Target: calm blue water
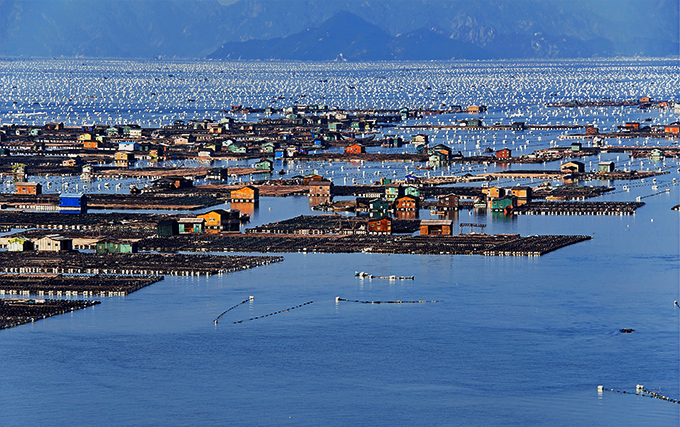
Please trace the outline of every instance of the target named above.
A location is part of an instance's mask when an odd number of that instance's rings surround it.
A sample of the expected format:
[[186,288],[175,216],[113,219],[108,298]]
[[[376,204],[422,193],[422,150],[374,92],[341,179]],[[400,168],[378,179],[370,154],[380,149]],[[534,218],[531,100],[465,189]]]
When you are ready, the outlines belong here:
[[[680,311],[672,303],[680,298],[680,213],[669,209],[680,202],[675,161],[667,160],[671,174],[658,177],[659,190],[651,189],[652,182],[616,183],[617,191],[600,199],[630,201],[670,188],[670,192],[643,199],[646,203],[634,216],[522,216],[513,218],[460,211],[455,222],[485,222],[487,233],[554,234],[588,234],[594,239],[537,258],[450,256],[284,254],[284,262],[223,276],[207,278],[170,278],[125,297],[105,298],[95,307],[0,332],[0,426],[69,426],[73,425],[130,426],[242,425],[251,426],[442,425],[505,426],[641,425],[676,426],[680,423],[680,405],[637,396],[597,392],[598,385],[630,392],[639,384],[677,400],[680,396]],[[252,216],[255,225],[310,212],[306,197],[262,199]],[[437,303],[370,305],[335,301],[335,296],[363,300],[441,300]],[[379,275],[415,275],[415,281],[362,280],[353,276],[356,270]],[[227,313],[216,326],[213,321],[220,313],[251,295],[255,299]],[[315,303],[258,320],[246,320],[308,302]],[[635,328],[633,334],[619,334],[621,328]]]

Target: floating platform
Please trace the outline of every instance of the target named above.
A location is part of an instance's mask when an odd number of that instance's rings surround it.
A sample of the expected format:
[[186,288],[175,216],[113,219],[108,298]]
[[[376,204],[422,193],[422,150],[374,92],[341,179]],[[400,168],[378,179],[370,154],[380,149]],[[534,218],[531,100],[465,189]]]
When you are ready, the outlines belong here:
[[97,275],[91,276],[54,274],[0,273],[0,295],[36,295],[42,297],[81,295],[86,296],[123,296],[162,280],[164,276],[117,276]]
[[187,235],[147,239],[139,243],[140,247],[146,250],[169,251],[207,251],[282,253],[302,252],[331,253],[360,253],[442,255],[540,256],[565,246],[591,239],[591,236],[542,236],[522,237],[518,235],[502,234],[495,235],[477,234],[467,234],[450,236],[370,235],[319,235],[315,236],[288,234],[250,233],[246,234],[229,234],[205,236],[195,236]]
[[531,202],[513,209],[513,214],[518,215],[631,215],[635,213],[636,209],[644,205],[644,202]]
[[[128,276],[132,275],[149,276],[171,275],[176,276],[208,276],[227,273],[256,267],[284,260],[279,256],[235,256],[184,254],[139,253],[125,254],[105,254],[70,252],[0,252],[0,273],[41,274],[75,274]],[[210,240],[209,235],[201,235],[200,239]],[[204,245],[201,250],[210,250]]]
[[13,327],[43,319],[49,317],[82,309],[101,303],[99,301],[81,300],[63,300],[41,299],[10,298],[0,299],[0,329]]

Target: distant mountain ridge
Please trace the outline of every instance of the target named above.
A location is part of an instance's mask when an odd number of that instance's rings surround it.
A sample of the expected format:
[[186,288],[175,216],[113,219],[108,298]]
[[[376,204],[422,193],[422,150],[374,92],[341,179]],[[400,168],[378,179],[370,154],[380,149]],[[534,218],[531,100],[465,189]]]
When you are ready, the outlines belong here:
[[429,30],[421,29],[406,34],[393,37],[375,25],[368,23],[352,13],[343,11],[336,14],[316,28],[311,28],[289,36],[267,40],[252,40],[244,42],[233,42],[227,43],[208,56],[209,59],[263,59],[296,60],[333,60],[337,59],[357,61],[370,60],[438,60],[459,58],[476,59],[490,58],[489,54],[471,44],[449,39]]
[[218,57],[267,59],[335,59],[333,52],[341,52],[345,58],[377,59],[522,58],[561,58],[607,56],[677,56],[680,50],[677,0],[315,0],[240,0],[227,6],[214,0],[0,0],[0,56],[55,57],[192,58]]

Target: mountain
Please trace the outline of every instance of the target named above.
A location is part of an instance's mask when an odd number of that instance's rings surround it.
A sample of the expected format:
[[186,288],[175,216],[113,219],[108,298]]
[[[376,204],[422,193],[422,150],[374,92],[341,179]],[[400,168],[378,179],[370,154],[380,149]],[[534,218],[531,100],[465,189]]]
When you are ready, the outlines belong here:
[[243,42],[233,42],[227,43],[207,57],[211,59],[220,58],[243,59],[288,59],[311,60],[332,60],[340,56],[350,60],[365,60],[371,58],[378,60],[392,59],[388,51],[384,48],[390,41],[391,37],[377,26],[368,23],[348,12],[341,12],[328,19],[321,27],[308,29],[290,36],[265,40],[254,40]]
[[678,0],[280,0],[239,0],[235,2],[211,0],[0,0],[0,56],[63,57],[201,58],[231,49],[231,57],[273,58],[285,55],[290,59],[334,59],[333,52],[342,52],[344,57],[371,59],[526,58],[558,58],[608,56],[678,56],[679,50]]
[[432,31],[422,29],[403,35],[393,37],[375,25],[369,23],[349,12],[342,11],[336,14],[316,28],[310,28],[289,36],[267,40],[252,40],[244,42],[228,42],[207,57],[211,59],[270,59],[293,60],[330,60],[339,59],[356,61],[371,60],[398,60],[450,59],[455,57],[480,58],[488,56],[471,44],[449,39]]

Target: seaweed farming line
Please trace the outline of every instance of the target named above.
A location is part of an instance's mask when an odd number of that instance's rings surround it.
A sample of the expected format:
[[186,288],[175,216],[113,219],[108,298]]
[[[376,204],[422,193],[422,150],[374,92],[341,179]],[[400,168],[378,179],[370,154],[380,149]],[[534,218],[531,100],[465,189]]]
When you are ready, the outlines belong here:
[[[301,308],[302,307],[313,303],[313,301],[309,301],[302,304],[297,305],[286,309],[269,313],[265,315],[262,315],[246,319],[235,321],[234,320],[233,324],[238,324],[242,323],[246,321],[251,321],[261,319],[272,316],[278,314],[287,313],[297,308]],[[215,322],[217,325],[217,320]]]
[[624,390],[623,391],[616,389],[611,388],[609,389],[601,385],[598,386],[598,392],[606,391],[637,396],[654,398],[668,402],[680,404],[680,399],[673,399],[669,397],[660,394],[647,389],[642,385],[637,384],[635,392],[628,392]]
[[379,301],[369,301],[353,300],[336,297],[335,302],[350,302],[366,304],[409,304],[430,303],[434,303],[443,302],[440,300],[429,300],[431,301],[423,300],[411,300]]
[[249,298],[231,307],[220,314],[214,321],[215,324],[217,324],[219,319],[223,317],[225,314],[234,309],[250,301],[253,301],[254,297],[253,296],[249,296]]
[[355,271],[355,277],[358,277],[362,279],[366,278],[369,279],[386,279],[391,281],[400,280],[414,280],[414,276],[398,276],[394,275],[384,276],[373,275],[368,273]]
[[659,195],[663,194],[667,194],[669,191],[669,189],[665,189],[667,190],[661,191],[644,196],[640,196],[636,199],[643,199]]

